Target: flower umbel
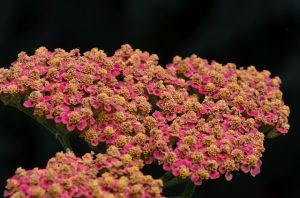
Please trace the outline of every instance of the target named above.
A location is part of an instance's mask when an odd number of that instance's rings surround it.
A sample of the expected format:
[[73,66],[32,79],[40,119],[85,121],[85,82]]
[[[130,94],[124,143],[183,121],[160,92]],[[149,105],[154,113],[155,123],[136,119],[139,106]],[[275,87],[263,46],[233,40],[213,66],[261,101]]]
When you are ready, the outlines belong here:
[[[141,160],[147,164],[157,162],[162,165],[165,170],[170,171],[176,176],[182,179],[189,179],[199,186],[203,180],[219,178],[223,174],[227,180],[232,180],[232,172],[241,170],[255,176],[260,172],[262,154],[265,150],[264,145],[264,137],[274,137],[288,132],[289,126],[288,121],[289,107],[284,104],[282,97],[282,93],[279,88],[281,81],[279,77],[272,78],[270,72],[265,70],[261,72],[257,71],[253,65],[247,68],[239,68],[234,64],[230,63],[222,65],[214,61],[210,62],[195,55],[183,59],[178,56],[174,57],[172,62],[163,67],[158,62],[158,56],[138,49],[134,49],[129,45],[122,45],[112,56],[108,56],[105,52],[96,48],[81,55],[77,48],[68,52],[62,49],[56,49],[53,53],[44,47],[37,49],[34,55],[28,56],[25,52],[21,52],[16,60],[9,69],[0,69],[0,99],[6,103],[20,103],[26,108],[32,110],[33,116],[51,121],[68,132],[78,132],[90,145],[95,146],[105,143],[114,155],[120,155],[133,160]],[[140,192],[140,184],[132,187],[133,192]],[[105,183],[110,184],[112,179],[106,176]],[[58,187],[53,187],[56,192]],[[122,184],[126,183],[124,178]]]
[[154,180],[150,175],[143,175],[140,169],[143,165],[141,160],[134,160],[128,155],[121,156],[117,151],[115,154],[112,148],[107,154],[100,154],[88,153],[80,158],[75,156],[71,151],[64,153],[60,152],[54,157],[49,160],[45,169],[40,169],[36,168],[27,171],[21,168],[17,169],[14,176],[7,180],[6,190],[4,194],[5,197],[78,197],[97,197],[101,198],[112,197],[162,197],[160,194],[162,190],[162,180]]

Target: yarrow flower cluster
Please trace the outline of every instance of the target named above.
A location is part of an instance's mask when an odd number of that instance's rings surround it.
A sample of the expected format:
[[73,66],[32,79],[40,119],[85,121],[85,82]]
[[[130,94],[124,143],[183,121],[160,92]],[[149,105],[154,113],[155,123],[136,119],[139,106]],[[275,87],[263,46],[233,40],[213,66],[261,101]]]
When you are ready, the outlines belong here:
[[181,179],[190,179],[199,186],[203,180],[219,178],[220,174],[224,174],[227,180],[231,180],[233,171],[249,172],[254,176],[260,172],[261,158],[264,151],[264,137],[274,133],[281,134],[287,133],[289,128],[288,122],[289,108],[283,103],[282,93],[279,89],[280,81],[279,77],[271,78],[268,71],[259,72],[252,66],[245,68],[238,68],[232,63],[222,65],[214,61],[209,62],[194,55],[184,59],[178,56],[174,57],[173,62],[163,67],[158,64],[158,56],[138,49],[134,50],[130,45],[123,45],[110,57],[103,51],[95,48],[81,55],[78,49],[67,52],[61,48],[52,52],[43,47],[37,49],[33,56],[29,56],[24,52],[20,53],[17,61],[13,63],[11,69],[0,69],[0,97],[8,103],[17,99],[22,101],[25,108],[33,109],[33,116],[54,121],[58,126],[62,126],[70,132],[77,131],[90,145],[97,146],[100,142],[118,149],[122,155],[129,155],[134,159],[141,159],[146,163],[159,162],[165,170],[170,171]]
[[101,154],[87,153],[81,158],[77,157],[70,151],[64,153],[60,152],[54,157],[49,160],[45,169],[40,169],[36,168],[27,171],[18,167],[14,176],[8,180],[4,197],[9,196],[13,198],[32,197],[61,197],[66,198],[70,197],[103,198],[126,197],[162,197],[160,194],[162,190],[162,180],[155,180],[150,176],[146,176],[139,170],[143,165],[142,160],[132,160],[131,155],[125,155],[121,156],[117,149],[113,147],[109,149],[107,154]]

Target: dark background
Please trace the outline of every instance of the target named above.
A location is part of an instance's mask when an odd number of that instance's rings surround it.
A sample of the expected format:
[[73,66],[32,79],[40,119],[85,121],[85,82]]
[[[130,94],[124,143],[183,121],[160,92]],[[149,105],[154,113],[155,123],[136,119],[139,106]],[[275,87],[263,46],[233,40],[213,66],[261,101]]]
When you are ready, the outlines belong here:
[[[290,133],[284,137],[266,141],[266,151],[263,158],[262,173],[255,178],[249,174],[235,173],[232,182],[226,182],[224,178],[206,182],[196,190],[195,197],[208,198],[221,196],[226,197],[290,198],[300,197],[300,166],[299,143],[300,135],[297,120],[299,121],[299,113],[297,104],[299,100],[300,72],[299,64],[300,60],[300,0],[232,0],[222,1],[210,0],[206,1],[194,0],[147,0],[108,1],[92,0],[79,1],[71,0],[54,0],[48,1],[38,0],[0,0],[0,65],[6,67],[15,60],[18,53],[22,50],[32,54],[37,47],[44,46],[52,50],[59,47],[68,50],[79,47],[82,52],[97,46],[110,54],[122,44],[129,43],[135,48],[146,50],[159,55],[161,65],[170,62],[175,55],[187,56],[193,53],[210,60],[216,60],[221,63],[233,62],[240,66],[255,65],[259,70],[266,69],[270,70],[273,76],[278,75],[282,78],[283,83],[281,88],[284,94],[284,99],[291,109],[290,123],[291,127]],[[35,166],[44,167],[48,159],[62,149],[55,137],[34,121],[20,112],[0,103],[0,195],[3,191],[6,179],[13,175],[15,169],[20,166],[30,170]],[[168,195],[176,195],[183,190],[183,185],[169,190]],[[148,173],[154,170],[157,178],[161,172],[155,167],[144,171]],[[82,144],[76,140],[72,144],[78,144],[78,153],[82,153],[84,149],[80,149]]]

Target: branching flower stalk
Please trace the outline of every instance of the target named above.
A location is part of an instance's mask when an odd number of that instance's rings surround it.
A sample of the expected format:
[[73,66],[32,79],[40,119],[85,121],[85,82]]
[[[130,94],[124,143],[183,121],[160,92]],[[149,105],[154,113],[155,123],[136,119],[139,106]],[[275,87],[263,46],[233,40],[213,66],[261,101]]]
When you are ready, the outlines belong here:
[[264,145],[265,137],[272,138],[288,132],[289,107],[285,105],[282,99],[282,93],[279,88],[281,81],[279,77],[272,78],[269,71],[258,72],[253,65],[246,68],[237,68],[235,64],[229,63],[223,66],[215,61],[210,62],[195,55],[185,58],[175,56],[172,62],[163,67],[159,64],[157,55],[132,49],[131,45],[123,45],[110,57],[104,51],[96,48],[81,54],[77,48],[68,52],[60,48],[52,52],[43,47],[37,49],[34,55],[30,56],[22,51],[9,69],[0,69],[0,98],[4,103],[19,109],[35,119],[57,136],[65,149],[70,148],[69,134],[77,134],[85,140],[93,151],[104,153],[109,150],[116,150],[120,156],[129,156],[134,160],[141,160],[144,164],[159,163],[167,173],[162,179],[165,188],[183,182],[188,183],[183,195],[191,198],[195,185],[201,185],[206,179],[217,179],[223,174],[228,181],[232,179],[234,171],[242,171],[255,176],[260,173],[262,155],[265,150]]
[[43,118],[38,118],[34,117],[32,110],[29,109],[24,107],[20,104],[20,101],[11,100],[5,100],[4,104],[8,106],[10,106],[19,110],[35,120],[47,129],[54,135],[55,135],[63,147],[65,151],[68,149],[72,150],[71,144],[69,138],[71,134],[62,126],[60,126],[48,120],[46,120]]

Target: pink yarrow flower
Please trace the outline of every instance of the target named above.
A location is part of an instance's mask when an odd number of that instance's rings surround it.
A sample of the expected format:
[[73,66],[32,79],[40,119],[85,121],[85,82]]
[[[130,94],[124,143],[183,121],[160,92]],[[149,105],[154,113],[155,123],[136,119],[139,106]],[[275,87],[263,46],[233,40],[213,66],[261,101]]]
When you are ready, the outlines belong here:
[[108,154],[100,154],[88,153],[81,157],[77,157],[71,152],[64,153],[60,152],[54,157],[49,160],[46,168],[42,169],[35,168],[27,171],[21,168],[17,169],[14,176],[7,180],[6,189],[4,193],[4,197],[84,197],[88,198],[97,197],[142,197],[146,198],[155,197],[162,197],[162,181],[153,179],[151,176],[144,175],[140,170],[143,165],[141,160],[134,160],[128,155],[121,156],[115,148],[112,147],[108,149]]
[[174,57],[172,62],[163,67],[158,64],[158,55],[133,49],[130,45],[122,45],[112,56],[108,56],[104,51],[95,48],[80,55],[78,48],[68,52],[60,48],[52,52],[43,47],[37,49],[34,55],[29,56],[24,52],[20,53],[17,60],[12,65],[10,69],[0,69],[0,98],[6,102],[13,100],[22,101],[25,108],[32,109],[35,116],[54,120],[58,124],[62,125],[70,132],[77,131],[89,144],[96,146],[100,143],[105,143],[108,147],[113,146],[123,155],[129,155],[134,159],[141,159],[147,163],[161,163],[164,169],[183,179],[189,178],[198,186],[205,180],[218,178],[223,174],[227,180],[232,180],[232,172],[237,171],[249,172],[255,177],[260,171],[261,163],[260,159],[264,151],[264,138],[287,133],[289,128],[288,120],[289,112],[289,107],[284,104],[280,87],[281,81],[279,77],[272,78],[270,72],[265,70],[261,72],[257,71],[253,66],[246,68],[237,68],[235,64],[230,63],[223,65],[214,61],[210,62],[195,55],[182,59],[178,56]]

